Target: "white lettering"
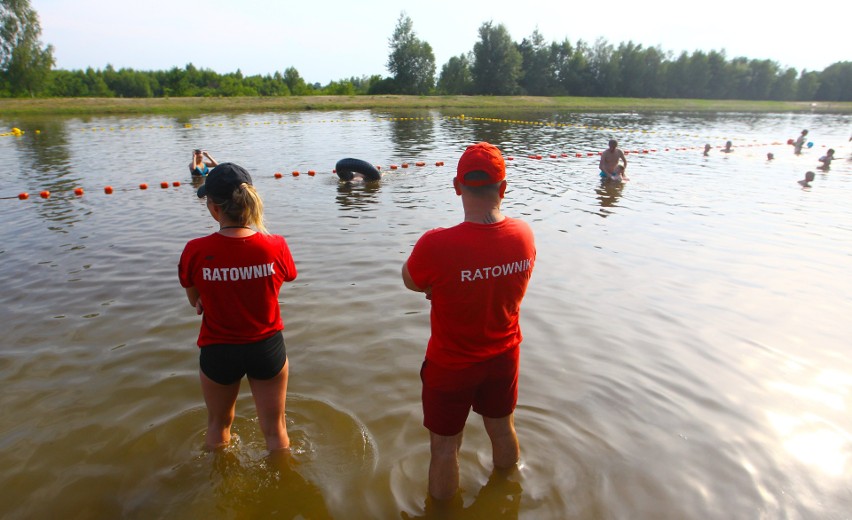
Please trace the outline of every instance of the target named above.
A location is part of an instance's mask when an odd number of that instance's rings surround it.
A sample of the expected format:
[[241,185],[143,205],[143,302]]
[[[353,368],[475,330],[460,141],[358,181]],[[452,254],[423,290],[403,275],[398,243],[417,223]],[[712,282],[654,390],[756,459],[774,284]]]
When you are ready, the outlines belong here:
[[470,270],[460,270],[461,282],[467,282],[479,280],[484,280],[528,271],[531,269],[532,259],[523,259],[523,260],[491,266],[487,266]]
[[275,273],[274,261],[273,263],[236,267],[206,268],[202,268],[202,279],[206,281],[234,281],[247,280],[273,276]]

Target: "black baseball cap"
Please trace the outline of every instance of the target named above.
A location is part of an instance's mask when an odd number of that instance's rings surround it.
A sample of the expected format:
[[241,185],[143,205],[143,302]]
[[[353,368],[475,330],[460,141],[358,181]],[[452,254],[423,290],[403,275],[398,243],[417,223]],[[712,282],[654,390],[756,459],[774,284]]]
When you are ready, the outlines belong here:
[[248,172],[240,166],[233,163],[226,162],[218,165],[209,172],[203,185],[198,189],[197,195],[200,199],[210,194],[218,199],[230,199],[233,191],[243,183],[252,184],[252,180]]

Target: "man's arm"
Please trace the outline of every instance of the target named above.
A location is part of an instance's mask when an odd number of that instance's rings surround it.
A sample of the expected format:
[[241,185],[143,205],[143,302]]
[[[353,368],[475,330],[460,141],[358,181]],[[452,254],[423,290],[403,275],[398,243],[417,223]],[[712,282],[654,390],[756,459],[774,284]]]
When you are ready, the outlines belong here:
[[402,267],[401,273],[404,284],[408,289],[417,292],[423,292],[425,291],[416,285],[411,276],[407,266],[407,260]]
[[625,155],[623,151],[619,150],[619,158],[623,163],[626,170],[627,164],[627,160]]
[[404,262],[402,269],[402,275],[403,281],[406,287],[412,291],[425,293],[426,299],[431,301],[432,293],[432,287],[421,288],[414,282],[411,276],[407,266],[407,262]]

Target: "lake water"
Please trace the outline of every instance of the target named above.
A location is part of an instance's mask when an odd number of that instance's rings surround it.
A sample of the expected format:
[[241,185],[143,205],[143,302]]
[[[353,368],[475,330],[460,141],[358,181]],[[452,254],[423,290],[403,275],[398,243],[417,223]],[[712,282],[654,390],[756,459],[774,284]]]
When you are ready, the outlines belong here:
[[[422,518],[630,519],[847,518],[852,510],[852,318],[852,147],[848,141],[852,116],[824,114],[617,114],[453,112],[310,111],[197,117],[0,118],[0,132],[19,126],[25,135],[0,137],[0,268],[3,318],[0,339],[0,506],[4,518]],[[522,310],[523,345],[517,425],[523,455],[518,472],[492,474],[488,440],[478,416],[469,418],[461,456],[462,501],[443,511],[425,507],[429,437],[421,422],[419,370],[429,332],[429,302],[404,288],[398,271],[418,237],[428,229],[462,221],[461,205],[450,183],[464,146],[479,139],[496,143],[510,157],[504,213],[528,220],[537,237],[538,260]],[[288,238],[300,276],[281,290],[286,341],[291,366],[287,413],[293,453],[290,465],[278,468],[267,460],[248,385],[242,384],[233,446],[218,456],[202,451],[206,413],[198,384],[196,339],[200,321],[177,282],[176,265],[185,241],[216,229],[202,201],[197,199],[186,167],[196,146],[248,168],[264,198],[269,229]],[[600,185],[596,155],[613,136],[628,154],[630,182],[618,187]],[[384,167],[380,183],[340,184],[331,169],[342,157],[357,157]],[[805,128],[814,145],[798,157],[785,142]],[[829,172],[818,171],[818,159],[831,146],[838,152]],[[811,189],[797,185],[807,169],[818,173]],[[717,149],[729,139],[735,148],[729,155]]]

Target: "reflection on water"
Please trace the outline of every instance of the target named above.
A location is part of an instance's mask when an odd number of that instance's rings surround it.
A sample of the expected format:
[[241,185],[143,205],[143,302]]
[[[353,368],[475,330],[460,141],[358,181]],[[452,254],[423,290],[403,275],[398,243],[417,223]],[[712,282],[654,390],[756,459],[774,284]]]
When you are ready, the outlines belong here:
[[426,498],[423,513],[411,515],[403,510],[400,515],[403,519],[436,519],[486,519],[509,520],[518,518],[519,514],[523,491],[517,469],[505,470],[495,469],[490,475],[486,484],[478,491],[469,505],[465,505],[462,495],[456,495],[453,500],[445,502],[435,501],[430,496]]
[[341,211],[370,211],[372,205],[376,204],[379,200],[376,196],[381,186],[381,181],[370,181],[357,180],[353,181],[342,181],[338,183],[336,201],[339,205]]
[[[91,517],[112,518],[286,517],[381,518],[754,518],[844,518],[851,509],[848,482],[852,460],[852,366],[848,354],[850,298],[849,247],[852,242],[850,115],[493,113],[483,109],[461,114],[434,111],[222,114],[193,117],[65,118],[0,121],[27,130],[21,138],[0,137],[0,197],[5,225],[0,230],[0,269],[4,280],[0,410],[0,502],[9,518]],[[429,333],[429,302],[403,288],[398,269],[423,231],[460,222],[463,214],[452,184],[456,161],[464,147],[477,140],[491,140],[510,155],[505,213],[529,220],[537,237],[538,261],[521,316],[524,337],[516,427],[521,441],[521,468],[507,474],[491,470],[490,441],[475,418],[465,429],[459,501],[441,507],[426,499],[428,435],[421,423],[419,371]],[[200,321],[177,283],[176,264],[185,242],[215,229],[187,167],[190,151],[199,146],[248,168],[265,202],[267,227],[287,237],[300,274],[280,295],[291,375],[287,420],[293,446],[289,463],[277,468],[267,458],[248,391],[239,398],[232,447],[218,455],[203,453],[204,407],[198,383],[196,338]],[[613,136],[630,152],[631,181],[622,185],[599,182],[597,154]],[[331,171],[339,158],[355,156],[385,166],[380,183],[341,183]],[[816,145],[796,157],[784,142],[808,127]],[[703,155],[703,145],[733,140],[737,153]],[[830,172],[815,170],[828,147],[838,150]],[[17,200],[18,192],[52,191],[50,199]],[[809,169],[819,172],[810,191],[796,184]],[[314,169],[318,175],[274,178],[274,172]],[[389,170],[388,165],[419,161],[425,166]]]
[[621,183],[601,181],[600,185],[594,189],[601,208],[599,215],[605,218],[612,212],[607,208],[617,207],[619,198],[624,187],[624,183]]
[[259,464],[245,465],[230,449],[213,454],[212,471],[210,477],[216,499],[216,510],[229,516],[233,515],[240,516],[243,511],[263,511],[267,517],[332,519],[319,488],[299,474],[296,462],[287,454],[270,454]]

